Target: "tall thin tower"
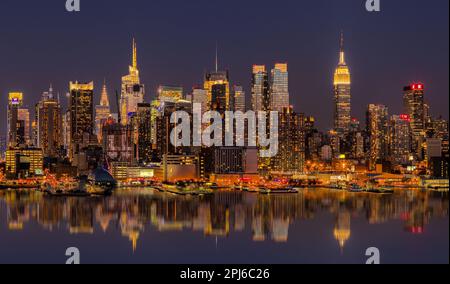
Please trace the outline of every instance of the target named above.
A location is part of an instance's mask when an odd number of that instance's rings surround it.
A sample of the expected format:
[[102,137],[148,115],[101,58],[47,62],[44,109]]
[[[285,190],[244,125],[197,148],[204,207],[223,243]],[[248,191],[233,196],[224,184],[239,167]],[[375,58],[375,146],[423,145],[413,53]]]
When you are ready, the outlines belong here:
[[129,118],[136,114],[138,104],[143,103],[145,91],[145,88],[143,84],[141,84],[140,79],[138,66],[137,59],[137,45],[135,40],[133,38],[132,47],[132,64],[129,68],[129,74],[123,77],[122,78],[121,96],[120,103],[121,121],[124,125],[129,123]]
[[351,119],[351,77],[349,68],[345,62],[344,41],[344,36],[341,31],[340,42],[340,51],[339,62],[334,75],[334,129],[338,134],[339,136],[343,137],[349,132]]

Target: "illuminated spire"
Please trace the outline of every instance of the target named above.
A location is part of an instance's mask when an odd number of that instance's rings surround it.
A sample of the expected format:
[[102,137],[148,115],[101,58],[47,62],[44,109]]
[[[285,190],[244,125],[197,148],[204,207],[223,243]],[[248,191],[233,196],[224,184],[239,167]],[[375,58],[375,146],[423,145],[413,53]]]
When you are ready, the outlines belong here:
[[344,35],[343,31],[341,31],[340,40],[340,56],[339,65],[343,65],[347,64],[345,62],[344,43]]
[[109,102],[107,90],[106,83],[106,79],[104,79],[104,80],[101,96],[100,105],[103,106],[109,106]]
[[133,47],[132,47],[133,49],[132,54],[133,52],[132,59],[133,57],[132,62],[132,67],[135,69],[137,69],[137,47],[135,39],[133,37]]

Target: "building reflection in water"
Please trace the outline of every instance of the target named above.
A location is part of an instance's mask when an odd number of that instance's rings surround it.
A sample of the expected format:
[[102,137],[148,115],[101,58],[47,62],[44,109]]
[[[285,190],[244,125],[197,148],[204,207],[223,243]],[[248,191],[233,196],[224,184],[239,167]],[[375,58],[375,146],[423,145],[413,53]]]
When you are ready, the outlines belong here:
[[231,234],[248,230],[252,232],[252,240],[256,242],[270,241],[277,242],[287,242],[289,238],[289,228],[297,221],[314,219],[317,214],[325,212],[335,215],[335,226],[330,229],[342,250],[351,239],[351,218],[365,218],[369,224],[379,224],[394,220],[402,220],[405,231],[416,234],[424,232],[426,226],[433,217],[448,217],[448,193],[423,192],[418,190],[398,192],[392,195],[359,194],[317,189],[306,190],[296,195],[280,195],[270,196],[236,192],[221,192],[211,196],[197,197],[186,197],[162,194],[149,189],[137,191],[121,191],[110,197],[104,198],[57,198],[44,196],[40,193],[25,191],[0,191],[0,220],[6,221],[9,230],[23,230],[28,223],[35,222],[47,231],[64,230],[72,234],[91,234],[119,229],[122,236],[130,240],[133,251],[137,250],[139,239],[145,229],[151,229],[161,232],[191,230],[215,238],[226,238]]

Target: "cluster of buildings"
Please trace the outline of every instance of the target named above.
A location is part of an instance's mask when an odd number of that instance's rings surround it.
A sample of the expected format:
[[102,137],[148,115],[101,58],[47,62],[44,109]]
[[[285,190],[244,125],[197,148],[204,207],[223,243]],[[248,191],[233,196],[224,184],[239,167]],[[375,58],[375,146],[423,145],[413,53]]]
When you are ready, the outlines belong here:
[[[311,163],[323,165],[319,170],[341,170],[413,173],[426,174],[439,178],[448,178],[448,121],[431,117],[425,98],[425,86],[419,82],[404,88],[404,114],[390,114],[387,105],[370,104],[367,109],[367,119],[365,128],[351,114],[351,74],[345,59],[343,36],[341,36],[340,60],[334,75],[333,95],[334,111],[334,128],[325,134],[316,128],[314,118],[295,111],[290,102],[288,64],[278,62],[270,71],[265,65],[253,65],[251,77],[251,102],[246,102],[246,95],[242,86],[231,84],[229,72],[219,70],[217,58],[215,70],[205,74],[203,85],[195,87],[187,92],[180,86],[159,86],[154,100],[145,102],[146,89],[140,78],[136,44],[133,39],[132,60],[128,74],[123,77],[120,91],[112,95],[103,83],[99,105],[94,102],[94,82],[70,82],[66,108],[64,108],[59,95],[55,95],[52,88],[42,94],[40,101],[35,105],[34,116],[23,104],[24,94],[20,92],[9,92],[7,111],[7,137],[0,140],[1,151],[5,153],[4,174],[9,178],[21,178],[44,175],[47,170],[58,175],[81,175],[99,166],[108,167],[117,179],[158,178],[165,180],[182,180],[233,179],[245,177],[278,176],[292,177],[309,171]],[[179,110],[193,114],[193,104],[201,104],[203,112],[216,111],[223,116],[228,111],[278,112],[278,154],[273,158],[260,157],[257,151],[265,148],[258,143],[256,147],[243,146],[209,147],[189,147],[173,145],[169,136],[175,126],[171,121],[171,116]],[[343,161],[348,161],[348,169],[338,169]],[[112,107],[117,104],[117,113],[113,113]]]

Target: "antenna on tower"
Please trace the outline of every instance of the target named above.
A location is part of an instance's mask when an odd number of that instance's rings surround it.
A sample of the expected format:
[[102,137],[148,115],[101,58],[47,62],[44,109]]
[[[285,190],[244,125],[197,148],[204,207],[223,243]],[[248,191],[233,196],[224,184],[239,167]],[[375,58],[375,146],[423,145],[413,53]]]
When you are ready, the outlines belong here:
[[135,69],[137,68],[137,47],[136,42],[134,37],[133,39],[133,47],[132,64]]
[[116,97],[116,101],[118,112],[118,123],[121,124],[121,112],[119,98],[119,94],[117,90],[115,90]]
[[345,60],[344,47],[344,34],[343,30],[341,30],[340,37],[340,64],[345,64]]
[[53,88],[52,83],[50,83],[49,92],[49,99],[53,99]]
[[217,73],[218,71],[218,44],[216,40],[216,44],[215,57],[215,69]]

